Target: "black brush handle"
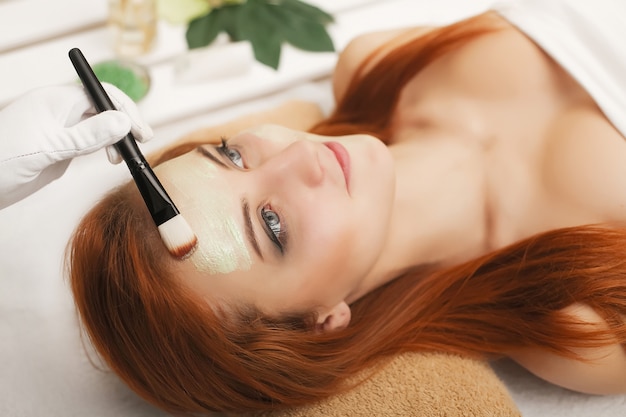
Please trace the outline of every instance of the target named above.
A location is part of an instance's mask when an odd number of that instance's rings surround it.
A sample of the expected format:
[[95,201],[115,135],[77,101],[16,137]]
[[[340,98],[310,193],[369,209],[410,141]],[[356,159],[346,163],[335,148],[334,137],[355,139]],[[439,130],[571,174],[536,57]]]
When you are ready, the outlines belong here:
[[[179,214],[179,212],[145,159],[130,131],[124,138],[117,142],[115,146],[126,163],[156,224],[160,225]],[[69,51],[69,57],[81,81],[98,112],[102,112],[110,110],[117,110],[79,48],[74,48]]]
[[[98,112],[102,112],[110,110],[117,110],[104,89],[81,51],[77,48],[74,48],[69,51],[69,57],[81,81]],[[135,140],[130,132],[128,135],[115,144],[123,159],[127,162],[134,159],[145,160],[137,145]]]

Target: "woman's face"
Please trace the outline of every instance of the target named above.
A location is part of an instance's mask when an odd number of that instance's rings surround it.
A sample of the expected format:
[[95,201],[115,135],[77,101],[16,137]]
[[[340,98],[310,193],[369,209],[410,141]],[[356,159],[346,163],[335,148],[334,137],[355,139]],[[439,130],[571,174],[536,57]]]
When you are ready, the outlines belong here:
[[377,139],[369,136],[324,137],[270,125],[264,125],[229,138],[226,149],[216,145],[207,145],[157,166],[155,172],[199,239],[198,246],[191,256],[177,264],[185,284],[211,302],[252,304],[268,314],[312,310],[323,313],[348,299],[379,257],[386,239],[395,187],[393,163],[386,146]]

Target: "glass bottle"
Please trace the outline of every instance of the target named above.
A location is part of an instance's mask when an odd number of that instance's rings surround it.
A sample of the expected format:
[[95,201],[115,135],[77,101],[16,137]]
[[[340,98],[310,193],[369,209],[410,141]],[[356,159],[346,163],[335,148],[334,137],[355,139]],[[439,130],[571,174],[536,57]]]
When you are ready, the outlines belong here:
[[113,38],[113,46],[117,55],[124,57],[133,57],[147,53],[152,49],[156,35],[157,19],[156,0],[109,0],[109,25],[111,29]]

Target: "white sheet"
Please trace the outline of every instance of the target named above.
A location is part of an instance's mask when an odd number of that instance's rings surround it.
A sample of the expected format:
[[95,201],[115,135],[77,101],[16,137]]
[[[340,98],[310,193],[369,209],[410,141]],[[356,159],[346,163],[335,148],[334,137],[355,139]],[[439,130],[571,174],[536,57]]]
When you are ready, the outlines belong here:
[[[36,194],[0,212],[0,416],[13,417],[56,416],[135,417],[146,416],[157,417],[165,415],[139,399],[110,373],[97,370],[90,364],[79,338],[72,301],[64,280],[61,262],[65,245],[74,226],[82,214],[110,187],[129,178],[126,167],[109,165],[102,151],[73,161],[65,175]],[[192,110],[185,107],[186,94],[165,89],[152,93],[151,101],[142,104],[142,110],[156,127],[156,139],[144,149],[148,152],[196,128],[217,123],[294,98],[315,100],[327,109],[331,106],[328,76],[334,57],[320,56],[316,71],[290,64],[277,75],[255,70],[239,83],[227,83],[228,89],[222,90],[224,84],[200,85],[212,98]],[[340,48],[352,36],[363,31],[404,25],[445,23],[486,7],[488,0],[449,0],[434,2],[427,0],[384,1],[370,1],[371,7],[358,8],[340,16],[334,35]],[[596,397],[574,394],[542,382],[509,363],[497,363],[498,374],[504,379],[525,416],[595,416],[614,417],[626,415],[626,397]],[[169,67],[164,63],[156,70],[166,74]],[[272,80],[268,88],[267,79],[257,78],[260,72]],[[320,82],[312,82],[311,78],[321,78]]]

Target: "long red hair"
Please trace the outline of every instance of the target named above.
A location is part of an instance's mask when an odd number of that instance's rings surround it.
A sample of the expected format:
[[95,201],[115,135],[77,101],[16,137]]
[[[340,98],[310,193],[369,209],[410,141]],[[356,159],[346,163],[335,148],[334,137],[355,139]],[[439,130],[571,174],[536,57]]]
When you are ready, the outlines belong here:
[[[445,269],[421,265],[352,304],[352,322],[346,329],[328,333],[310,331],[313,318],[308,314],[295,314],[291,317],[264,317],[252,307],[222,315],[175,280],[169,259],[132,183],[112,192],[87,214],[76,230],[68,250],[71,286],[86,333],[101,357],[136,393],[155,405],[173,413],[191,412],[264,410],[301,405],[328,397],[348,388],[344,379],[376,364],[382,358],[408,351],[443,351],[479,357],[498,356],[518,347],[539,347],[567,357],[576,358],[575,349],[626,342],[626,326],[620,316],[626,314],[626,230],[599,226],[583,226],[545,232],[465,263]],[[360,70],[333,114],[312,130],[325,134],[372,133],[384,139],[390,135],[390,119],[401,88],[416,73],[438,57],[489,30],[478,17],[440,29],[398,47],[366,73]],[[564,313],[562,309],[578,301],[594,308],[610,324],[607,330],[586,326]]]

